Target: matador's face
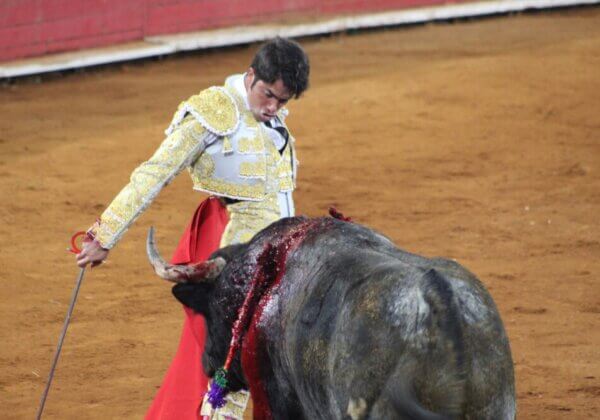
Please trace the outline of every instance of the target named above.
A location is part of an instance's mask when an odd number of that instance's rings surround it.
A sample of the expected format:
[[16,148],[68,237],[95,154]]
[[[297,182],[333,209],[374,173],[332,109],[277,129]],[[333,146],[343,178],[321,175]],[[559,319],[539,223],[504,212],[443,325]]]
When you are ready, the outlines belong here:
[[250,67],[246,75],[244,81],[248,96],[248,102],[252,113],[256,120],[260,122],[265,122],[270,120],[275,117],[277,113],[289,100],[292,96],[280,78],[271,84],[267,83],[262,80],[257,80],[253,69]]

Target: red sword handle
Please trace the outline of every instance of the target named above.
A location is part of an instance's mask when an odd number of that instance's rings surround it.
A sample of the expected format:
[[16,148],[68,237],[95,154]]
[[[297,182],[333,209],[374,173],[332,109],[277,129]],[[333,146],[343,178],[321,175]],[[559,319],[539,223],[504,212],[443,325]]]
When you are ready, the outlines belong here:
[[68,248],[68,251],[74,254],[78,254],[82,251],[81,250],[77,245],[76,241],[78,237],[87,235],[85,231],[79,231],[74,234],[71,238],[71,246],[72,247]]

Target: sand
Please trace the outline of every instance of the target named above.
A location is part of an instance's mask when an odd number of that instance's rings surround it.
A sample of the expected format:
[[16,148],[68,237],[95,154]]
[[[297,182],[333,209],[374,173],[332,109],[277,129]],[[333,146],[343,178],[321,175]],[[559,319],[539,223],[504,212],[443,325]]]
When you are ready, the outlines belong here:
[[[375,31],[303,40],[313,64],[312,85],[305,98],[291,103],[290,129],[295,136],[301,162],[296,200],[297,213],[320,217],[331,204],[355,220],[385,233],[404,249],[430,256],[454,257],[480,277],[495,299],[510,337],[516,372],[519,418],[524,419],[593,418],[600,407],[600,185],[600,8],[590,8]],[[117,66],[1,86],[0,91],[0,365],[0,412],[5,419],[32,418],[37,409],[77,273],[73,256],[65,251],[72,233],[87,228],[128,180],[129,173],[157,147],[179,101],[209,85],[220,84],[226,75],[244,70],[257,46],[205,52]],[[46,407],[45,418],[142,418],[174,353],[182,324],[182,312],[167,284],[154,276],[143,253],[146,230],[156,225],[160,248],[169,254],[202,196],[191,191],[191,182],[185,173],[166,189],[111,253],[108,263],[86,275]]]

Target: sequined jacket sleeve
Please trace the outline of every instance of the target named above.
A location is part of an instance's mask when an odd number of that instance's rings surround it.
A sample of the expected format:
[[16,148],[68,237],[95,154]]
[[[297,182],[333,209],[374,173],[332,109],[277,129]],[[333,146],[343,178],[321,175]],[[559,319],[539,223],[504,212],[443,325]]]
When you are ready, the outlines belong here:
[[169,134],[151,158],[134,170],[130,177],[130,181],[119,193],[103,213],[99,221],[93,225],[90,231],[105,249],[110,249],[116,244],[131,225],[151,203],[161,190],[173,180],[175,176],[194,162],[206,147],[217,139],[216,135],[206,130],[193,117],[187,117]]

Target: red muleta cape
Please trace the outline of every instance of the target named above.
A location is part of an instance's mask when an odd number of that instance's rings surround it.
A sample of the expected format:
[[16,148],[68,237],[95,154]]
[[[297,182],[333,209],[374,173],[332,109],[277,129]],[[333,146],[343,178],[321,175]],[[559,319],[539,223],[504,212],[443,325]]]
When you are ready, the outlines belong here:
[[[201,361],[205,340],[205,321],[203,317],[184,306],[185,318],[182,334],[177,352],[145,417],[146,420],[198,420],[203,397],[207,390],[208,380],[204,373]],[[210,197],[202,202],[197,209],[190,224],[182,236],[171,260],[172,264],[185,264],[194,263],[206,260],[211,254],[219,248],[221,238],[228,221],[228,215],[226,209],[218,198]]]

